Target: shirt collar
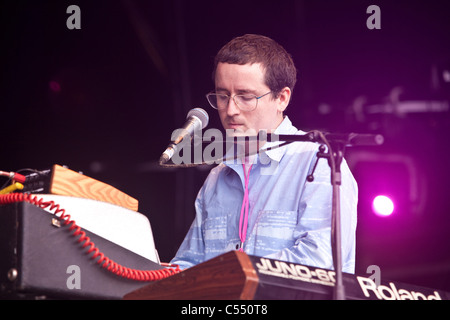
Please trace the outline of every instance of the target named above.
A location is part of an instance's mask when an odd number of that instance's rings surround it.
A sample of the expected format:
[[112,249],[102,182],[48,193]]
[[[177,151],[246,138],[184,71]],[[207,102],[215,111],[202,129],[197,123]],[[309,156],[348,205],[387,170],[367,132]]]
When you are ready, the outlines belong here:
[[[276,147],[283,143],[283,141],[268,141],[263,147],[259,154],[260,157],[267,157],[271,160],[275,161],[280,162],[286,151],[286,147]],[[296,134],[298,131],[298,129],[292,125],[292,123],[289,118],[285,115],[284,119],[274,132],[274,134]]]

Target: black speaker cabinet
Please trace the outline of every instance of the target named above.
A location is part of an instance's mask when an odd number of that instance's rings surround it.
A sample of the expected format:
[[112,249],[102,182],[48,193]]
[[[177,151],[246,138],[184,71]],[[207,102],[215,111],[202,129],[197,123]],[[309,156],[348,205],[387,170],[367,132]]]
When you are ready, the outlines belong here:
[[[0,297],[6,299],[121,299],[124,295],[149,283],[125,279],[102,268],[86,251],[77,241],[78,237],[74,237],[68,227],[61,222],[59,227],[54,215],[34,205],[22,202],[0,206]],[[100,251],[109,258],[125,267],[141,270],[155,270],[164,268],[158,264],[128,250],[91,232],[83,230]]]

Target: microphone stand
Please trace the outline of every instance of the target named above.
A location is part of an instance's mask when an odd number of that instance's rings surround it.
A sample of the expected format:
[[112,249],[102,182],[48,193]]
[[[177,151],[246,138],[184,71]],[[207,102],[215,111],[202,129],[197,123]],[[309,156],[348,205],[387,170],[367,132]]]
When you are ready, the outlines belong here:
[[[342,161],[344,158],[345,149],[347,146],[366,145],[381,145],[384,139],[382,135],[360,134],[351,133],[349,134],[325,134],[319,131],[311,131],[304,135],[282,135],[270,134],[275,137],[276,141],[293,142],[298,141],[321,143],[317,156],[318,157],[313,169],[314,171],[320,158],[326,158],[331,169],[332,199],[332,211],[331,234],[331,238],[333,262],[336,275],[336,282],[334,287],[333,300],[345,300],[345,287],[343,282],[342,263],[341,236],[341,223],[340,200],[341,171],[340,169]],[[314,178],[313,173],[306,179],[311,182]],[[326,153],[323,144],[327,145],[328,149]]]

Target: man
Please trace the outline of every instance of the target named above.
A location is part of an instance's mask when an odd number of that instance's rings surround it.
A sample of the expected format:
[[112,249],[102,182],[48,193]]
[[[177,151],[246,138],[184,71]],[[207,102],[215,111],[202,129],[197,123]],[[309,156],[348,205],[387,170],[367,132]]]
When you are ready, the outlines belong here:
[[[331,237],[332,187],[330,181],[330,169],[326,159],[320,159],[314,171],[314,180],[310,183],[306,177],[311,174],[317,158],[318,144],[307,142],[297,142],[268,150],[276,142],[267,142],[255,157],[247,157],[240,162],[229,160],[212,169],[199,193],[195,202],[196,216],[172,263],[177,264],[184,269],[213,258],[231,250],[241,250],[250,255],[260,256],[329,269],[333,268]],[[284,112],[290,101],[296,80],[296,69],[290,56],[279,44],[267,37],[249,34],[233,39],[220,50],[215,59],[214,72],[215,92],[207,95],[209,103],[217,110],[224,129],[244,132],[265,130],[279,134],[304,134],[293,126]],[[341,166],[342,176],[341,199],[342,249],[343,271],[353,273],[355,266],[355,241],[357,194],[357,185],[345,161]]]

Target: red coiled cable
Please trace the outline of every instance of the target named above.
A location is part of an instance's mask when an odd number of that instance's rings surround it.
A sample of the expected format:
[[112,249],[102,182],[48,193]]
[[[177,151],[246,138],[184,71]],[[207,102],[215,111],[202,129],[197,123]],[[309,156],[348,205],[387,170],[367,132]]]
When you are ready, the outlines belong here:
[[80,243],[83,248],[88,248],[87,254],[93,253],[90,258],[94,260],[98,258],[96,262],[98,264],[103,268],[121,277],[138,281],[154,281],[164,279],[181,271],[178,266],[169,265],[171,268],[156,270],[138,270],[125,267],[108,258],[101,252],[99,250],[82,229],[74,221],[70,219],[70,215],[66,214],[64,209],[60,208],[60,206],[52,201],[44,201],[44,199],[30,194],[22,193],[11,193],[4,195],[0,195],[0,205],[18,202],[27,202],[37,206],[43,209],[48,208],[52,211],[54,211],[55,216],[59,214],[59,218],[63,220],[65,225],[69,225],[69,231],[73,231],[72,234],[75,237],[79,236],[77,242]]

